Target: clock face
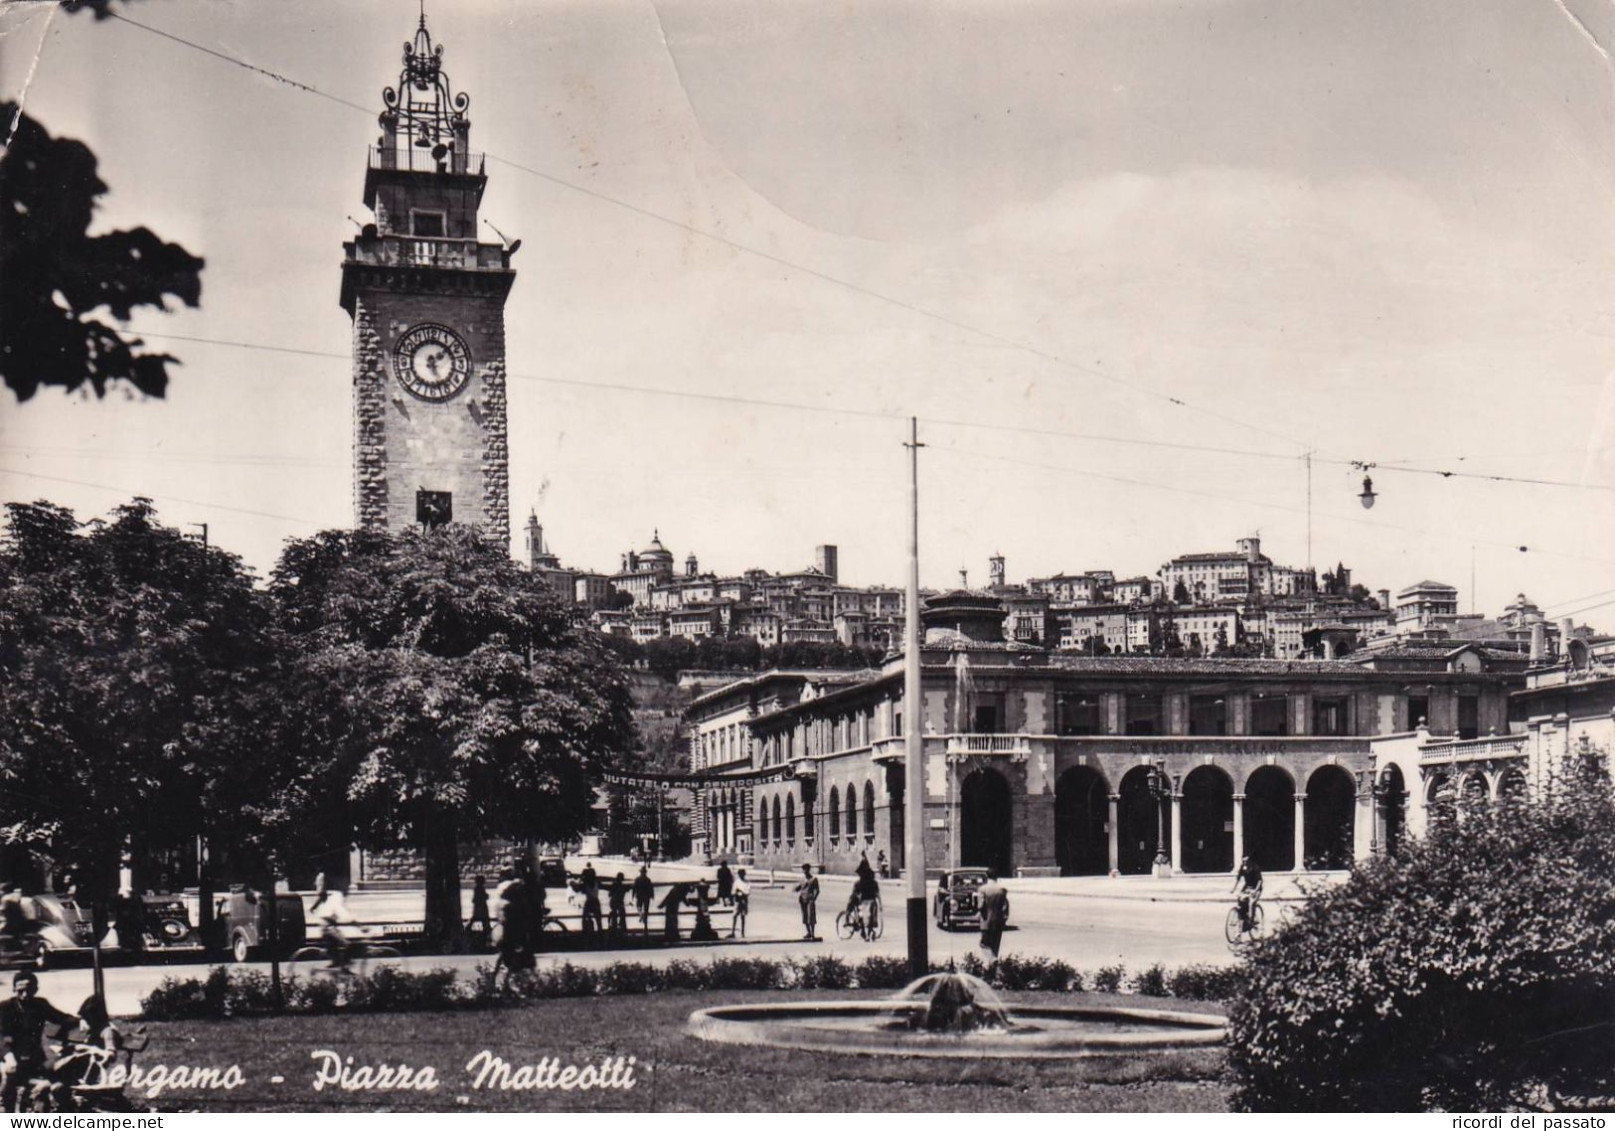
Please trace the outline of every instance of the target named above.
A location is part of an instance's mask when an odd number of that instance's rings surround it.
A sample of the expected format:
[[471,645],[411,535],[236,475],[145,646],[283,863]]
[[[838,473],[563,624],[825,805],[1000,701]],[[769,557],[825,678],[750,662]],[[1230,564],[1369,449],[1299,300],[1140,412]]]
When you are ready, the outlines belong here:
[[452,331],[442,325],[427,323],[413,327],[399,339],[395,348],[394,367],[398,382],[417,398],[429,401],[444,401],[454,396],[465,386],[470,374],[469,354],[463,341]]

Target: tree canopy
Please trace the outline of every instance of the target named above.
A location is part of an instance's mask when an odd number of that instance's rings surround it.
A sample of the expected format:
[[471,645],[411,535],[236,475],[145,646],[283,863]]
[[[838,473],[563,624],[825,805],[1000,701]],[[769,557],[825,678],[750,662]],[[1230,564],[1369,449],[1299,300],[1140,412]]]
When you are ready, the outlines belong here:
[[282,626],[305,674],[340,693],[320,703],[291,705],[308,736],[328,751],[361,838],[373,844],[411,842],[426,851],[429,926],[441,934],[458,922],[457,842],[467,832],[510,839],[565,840],[586,828],[600,771],[631,756],[634,732],[625,672],[597,634],[575,623],[544,580],[516,566],[505,551],[464,526],[392,533],[334,531],[289,543],[269,584]]
[[99,177],[94,152],[76,140],[54,137],[13,103],[0,103],[0,123],[16,126],[0,160],[0,376],[21,401],[31,398],[41,386],[56,385],[70,392],[87,385],[100,397],[112,383],[126,382],[147,396],[164,396],[171,355],[141,352],[142,340],[126,336],[97,315],[103,309],[118,321],[127,321],[137,306],[165,307],[168,296],[194,307],[199,304],[202,260],[177,244],[165,242],[145,227],[89,235],[96,202],[109,188]]
[[239,820],[212,797],[220,782],[262,793],[276,764],[261,757],[254,737],[257,696],[275,659],[267,604],[238,559],[159,524],[150,501],[139,497],[84,533],[71,511],[48,503],[11,504],[0,554],[0,817],[8,843],[32,845],[44,867],[77,871],[88,888],[106,889],[128,836],[137,848],[165,849]]

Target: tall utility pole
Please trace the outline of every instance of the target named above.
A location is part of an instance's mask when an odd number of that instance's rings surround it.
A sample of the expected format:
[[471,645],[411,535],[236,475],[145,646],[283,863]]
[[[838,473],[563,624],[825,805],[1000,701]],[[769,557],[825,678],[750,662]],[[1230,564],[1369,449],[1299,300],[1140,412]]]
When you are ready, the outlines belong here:
[[1307,521],[1307,566],[1309,570],[1313,568],[1312,553],[1312,461],[1313,451],[1309,448],[1305,455],[1306,473]]
[[929,974],[928,945],[928,920],[925,897],[923,727],[918,549],[918,496],[917,475],[919,443],[917,435],[917,418],[911,418],[911,438],[907,445],[911,453],[911,517],[909,566],[906,595],[904,708],[903,715],[905,745],[905,844],[904,871],[906,883],[908,953],[911,977],[918,978]]

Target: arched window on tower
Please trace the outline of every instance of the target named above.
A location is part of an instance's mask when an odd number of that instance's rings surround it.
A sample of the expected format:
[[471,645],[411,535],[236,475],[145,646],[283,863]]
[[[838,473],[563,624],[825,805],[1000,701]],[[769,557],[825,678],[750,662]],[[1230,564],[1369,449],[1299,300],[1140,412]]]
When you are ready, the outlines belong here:
[[832,787],[829,802],[828,818],[829,822],[829,836],[833,842],[838,839],[841,831],[840,820],[840,805],[838,788]]
[[796,838],[796,808],[794,795],[787,795],[785,807],[785,837],[787,845],[794,845]]
[[872,837],[875,832],[875,796],[872,782],[866,781],[864,788],[864,812],[863,819],[864,823],[863,830],[866,836]]

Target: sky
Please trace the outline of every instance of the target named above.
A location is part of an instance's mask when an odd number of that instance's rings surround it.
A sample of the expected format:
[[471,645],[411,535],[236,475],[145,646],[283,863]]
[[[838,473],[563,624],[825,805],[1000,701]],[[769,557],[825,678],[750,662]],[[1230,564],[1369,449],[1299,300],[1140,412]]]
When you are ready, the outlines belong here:
[[[985,583],[988,556],[1004,554],[1010,580],[1091,569],[1150,574],[1174,554],[1224,549],[1253,532],[1281,565],[1347,566],[1372,590],[1442,579],[1490,614],[1523,591],[1553,615],[1615,624],[1615,69],[1615,5],[1587,0],[1365,0],[1064,0],[1045,2],[764,3],[425,0],[452,87],[471,96],[472,148],[490,155],[482,216],[522,244],[507,312],[514,536],[532,510],[567,566],[608,571],[653,537],[715,572],[800,569],[821,542],[838,544],[844,582],[901,585],[908,555],[908,417],[918,417],[922,584]],[[16,98],[53,134],[87,142],[108,185],[93,231],[144,225],[206,258],[200,309],[138,310],[130,324],[179,360],[165,400],[42,392],[22,405],[0,390],[0,500],[52,499],[89,518],[141,493],[173,524],[208,523],[209,537],[267,574],[285,539],[352,524],[350,321],[338,304],[342,242],[363,221],[362,169],[419,0],[135,0],[113,10],[155,31],[21,0],[0,0],[0,98]],[[1356,462],[1371,463],[1378,503],[1364,511]]]

